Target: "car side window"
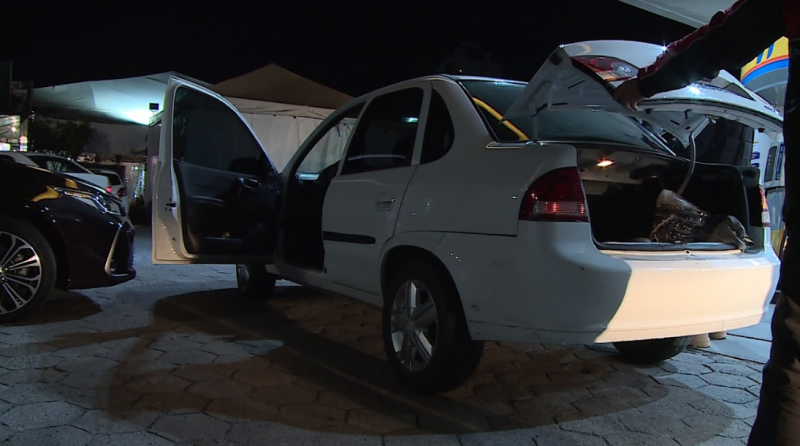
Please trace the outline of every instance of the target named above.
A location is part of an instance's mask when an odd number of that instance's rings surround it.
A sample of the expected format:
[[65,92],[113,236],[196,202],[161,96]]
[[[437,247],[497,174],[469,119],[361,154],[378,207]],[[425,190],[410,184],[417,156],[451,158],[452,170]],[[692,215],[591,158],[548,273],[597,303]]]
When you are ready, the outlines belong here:
[[189,88],[180,87],[176,90],[173,115],[172,134],[173,160],[205,167],[261,177],[267,176],[271,171],[270,163],[256,138],[236,113],[217,99]]
[[432,89],[432,94],[430,102],[428,115],[425,130],[421,155],[420,164],[430,163],[439,159],[445,155],[451,148],[454,140],[455,133],[452,118],[445,101],[439,93]]
[[327,125],[327,129],[322,136],[318,138],[311,149],[306,155],[295,172],[296,176],[309,176],[309,178],[318,175],[325,169],[339,162],[342,158],[349,138],[355,127],[356,121],[363,107],[363,103],[355,106],[344,112],[340,119]]
[[424,92],[421,88],[411,88],[385,94],[375,98],[370,102],[361,119],[351,140],[347,155],[341,173],[343,175],[407,166],[411,164]]

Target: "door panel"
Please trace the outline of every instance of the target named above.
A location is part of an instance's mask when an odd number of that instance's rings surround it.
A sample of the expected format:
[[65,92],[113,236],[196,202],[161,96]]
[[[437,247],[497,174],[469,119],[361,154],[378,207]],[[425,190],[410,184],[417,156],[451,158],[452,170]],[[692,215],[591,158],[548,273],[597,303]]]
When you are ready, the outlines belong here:
[[417,167],[413,161],[416,147],[420,146],[423,134],[417,129],[424,118],[421,113],[430,93],[430,84],[422,84],[420,88],[408,88],[387,93],[372,99],[363,113],[352,137],[338,175],[332,181],[324,200],[322,224],[326,275],[335,283],[380,296],[380,254],[385,244],[393,235],[405,191]]
[[178,78],[170,78],[163,117],[159,159],[156,169],[153,225],[154,239],[153,260],[157,263],[245,263],[251,261],[265,261],[270,258],[276,246],[279,203],[278,176],[264,149],[247,123],[234,107],[223,98],[208,90]]

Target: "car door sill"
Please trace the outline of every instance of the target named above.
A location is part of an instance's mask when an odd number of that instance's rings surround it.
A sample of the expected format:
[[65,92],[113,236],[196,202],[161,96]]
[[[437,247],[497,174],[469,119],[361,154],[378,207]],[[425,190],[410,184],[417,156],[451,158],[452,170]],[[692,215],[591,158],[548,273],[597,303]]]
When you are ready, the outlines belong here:
[[331,282],[322,271],[311,269],[304,269],[283,265],[278,269],[280,276],[287,280],[309,288],[316,289],[328,293],[337,294],[358,300],[371,305],[381,307],[383,301],[382,296],[372,294]]

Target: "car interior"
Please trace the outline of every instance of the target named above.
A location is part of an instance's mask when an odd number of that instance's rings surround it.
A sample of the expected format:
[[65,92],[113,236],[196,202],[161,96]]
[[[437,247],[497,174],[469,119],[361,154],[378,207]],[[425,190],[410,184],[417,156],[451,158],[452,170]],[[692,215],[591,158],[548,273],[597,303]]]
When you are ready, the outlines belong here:
[[[352,129],[364,104],[359,104],[344,113],[341,121],[332,124],[328,131],[322,134],[292,175],[287,189],[284,228],[284,256],[288,263],[305,268],[323,270],[325,257],[322,226],[323,207],[326,194],[343,158],[347,153],[341,175],[353,174],[406,166],[411,164],[423,93],[421,89],[410,89],[386,94],[373,100],[361,118],[358,128]],[[328,156],[328,162],[320,162],[326,150],[330,154],[330,145],[336,146],[336,156]],[[344,133],[341,122],[346,120],[351,123],[347,124],[349,131]],[[354,130],[348,146],[348,135]]]
[[172,131],[174,168],[177,176],[181,201],[181,220],[185,248],[192,254],[233,254],[270,255],[274,249],[277,241],[277,219],[279,202],[278,179],[277,173],[250,131],[235,113],[217,100],[188,88],[181,87],[176,92]]

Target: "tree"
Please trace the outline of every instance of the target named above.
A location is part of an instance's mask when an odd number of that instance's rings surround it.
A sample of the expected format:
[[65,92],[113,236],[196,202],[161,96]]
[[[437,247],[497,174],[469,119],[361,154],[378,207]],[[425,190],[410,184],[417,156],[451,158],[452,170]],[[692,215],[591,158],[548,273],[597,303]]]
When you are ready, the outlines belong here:
[[75,158],[83,152],[95,135],[95,131],[88,122],[82,122],[64,121],[54,122],[41,118],[32,118],[28,125],[29,151],[56,153],[71,158]]

